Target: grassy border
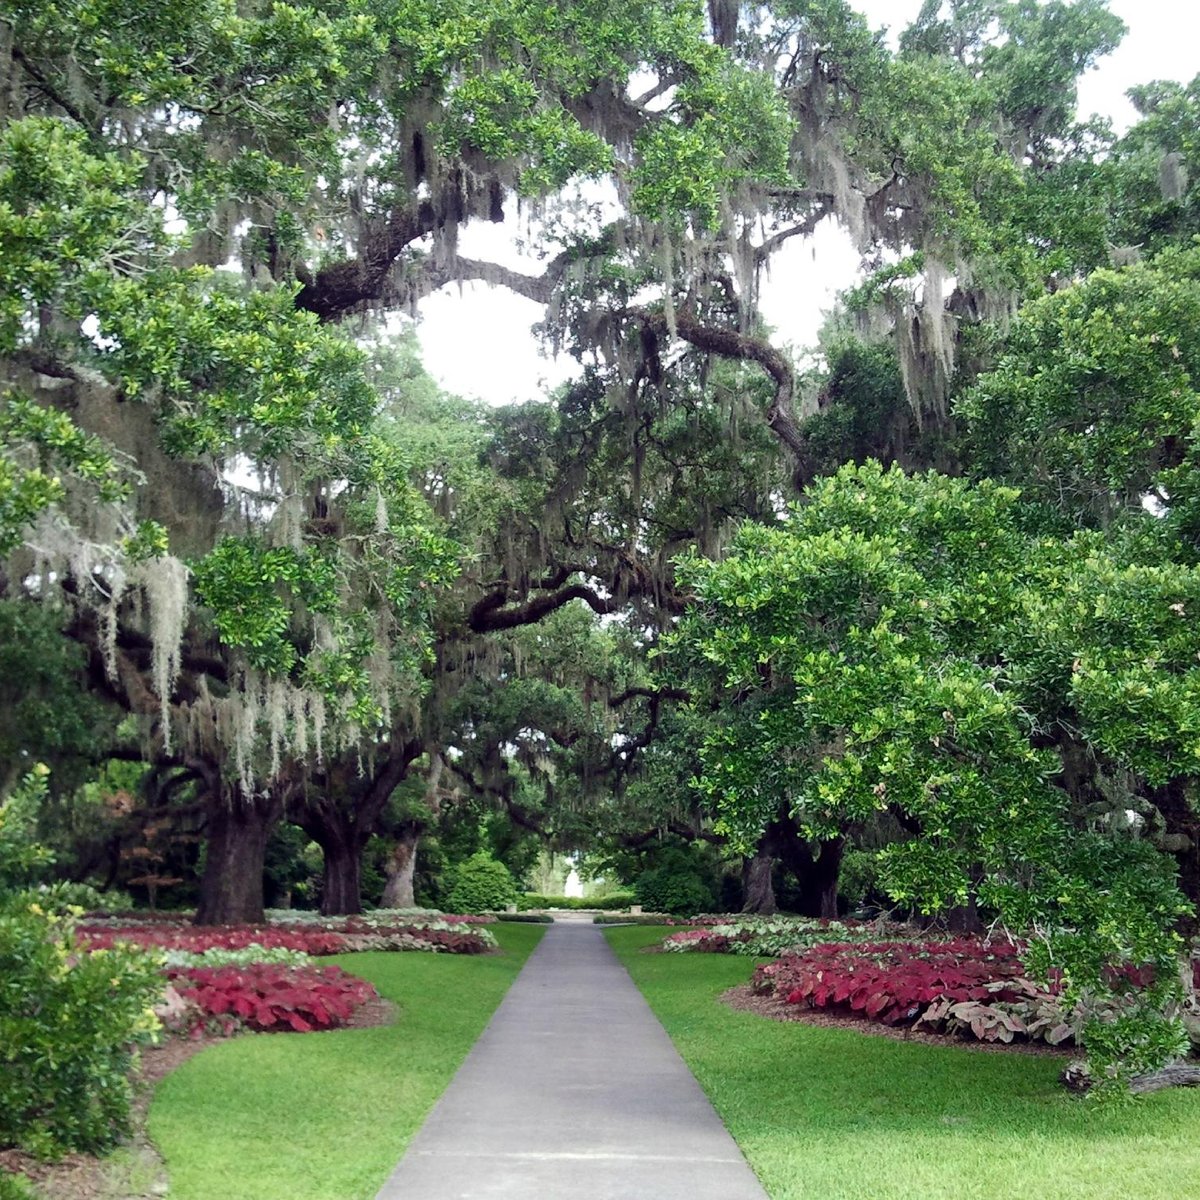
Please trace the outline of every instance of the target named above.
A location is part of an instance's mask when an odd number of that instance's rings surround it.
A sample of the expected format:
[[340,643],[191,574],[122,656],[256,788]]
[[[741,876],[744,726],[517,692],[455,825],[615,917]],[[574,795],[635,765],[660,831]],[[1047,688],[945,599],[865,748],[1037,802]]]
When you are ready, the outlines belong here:
[[1192,1200],[1200,1193],[1196,1137],[1200,1124],[1200,1094],[1190,1090],[1152,1095],[1129,1104],[1103,1105],[1070,1096],[1057,1084],[1058,1060],[902,1042],[734,1011],[717,999],[725,989],[748,981],[755,960],[731,956],[639,953],[662,937],[662,930],[624,927],[605,934],[774,1200],[1005,1200],[1024,1195],[1046,1200]]
[[380,1028],[299,1035],[248,1035],[206,1049],[161,1083],[149,1112],[148,1129],[168,1165],[172,1200],[367,1200],[375,1194],[476,1040],[546,927],[513,923],[493,927],[505,954],[480,956],[371,952],[328,959],[373,982],[382,996],[400,1007],[397,1022]]

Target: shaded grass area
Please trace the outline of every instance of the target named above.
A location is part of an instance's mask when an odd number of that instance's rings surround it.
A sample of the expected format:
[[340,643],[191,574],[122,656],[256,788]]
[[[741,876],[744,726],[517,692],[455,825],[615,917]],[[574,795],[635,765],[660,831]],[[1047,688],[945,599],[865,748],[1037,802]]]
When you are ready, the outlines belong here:
[[505,954],[480,956],[374,952],[344,955],[328,960],[373,983],[382,996],[400,1006],[398,1020],[388,1027],[299,1035],[249,1035],[216,1045],[197,1055],[160,1084],[149,1113],[149,1133],[166,1159],[173,1200],[367,1200],[375,1194],[485,1025],[545,929],[538,925],[493,926]]
[[748,981],[755,962],[724,955],[641,954],[640,949],[661,939],[661,929],[621,928],[605,933],[774,1200],[1005,1200],[1026,1195],[1051,1200],[1196,1200],[1200,1193],[1200,1091],[1162,1092],[1131,1103],[1106,1106],[1068,1096],[1056,1083],[1062,1060],[893,1041],[851,1031],[785,1023],[731,1010],[717,999],[725,989]]

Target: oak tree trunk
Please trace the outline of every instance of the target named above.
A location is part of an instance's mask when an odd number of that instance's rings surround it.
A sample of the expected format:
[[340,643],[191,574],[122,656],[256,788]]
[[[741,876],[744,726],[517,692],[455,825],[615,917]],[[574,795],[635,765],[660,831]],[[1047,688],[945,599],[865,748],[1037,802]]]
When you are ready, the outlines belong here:
[[366,839],[356,834],[354,829],[336,828],[331,825],[324,830],[325,837],[317,839],[323,853],[322,893],[320,909],[322,915],[354,915],[362,912],[361,885],[361,861]]
[[1200,933],[1200,812],[1193,804],[1188,781],[1178,777],[1166,785],[1153,791],[1151,797],[1163,819],[1171,853],[1177,862],[1179,887],[1192,907],[1191,913],[1180,921],[1180,932],[1190,938]]
[[416,906],[413,885],[418,845],[422,830],[418,823],[412,822],[397,838],[389,857],[386,882],[381,901],[381,908],[408,908]]
[[282,803],[270,793],[245,797],[234,786],[211,799],[206,822],[206,856],[195,923],[201,925],[260,923],[264,920],[264,894],[263,881],[267,843],[282,811]]
[[764,847],[768,837],[765,835],[760,841],[755,855],[744,860],[742,869],[744,902],[742,912],[763,915],[773,915],[777,909],[772,877],[775,859]]

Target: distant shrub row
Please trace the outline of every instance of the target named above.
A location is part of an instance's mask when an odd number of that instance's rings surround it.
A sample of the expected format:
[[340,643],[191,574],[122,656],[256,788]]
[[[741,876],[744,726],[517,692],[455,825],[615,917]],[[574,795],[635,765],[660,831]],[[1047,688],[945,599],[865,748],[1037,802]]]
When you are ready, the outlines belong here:
[[550,896],[533,893],[526,893],[518,899],[518,907],[522,910],[554,908],[572,910],[588,910],[615,911],[628,909],[632,905],[639,902],[634,892],[615,892],[605,896],[585,897]]

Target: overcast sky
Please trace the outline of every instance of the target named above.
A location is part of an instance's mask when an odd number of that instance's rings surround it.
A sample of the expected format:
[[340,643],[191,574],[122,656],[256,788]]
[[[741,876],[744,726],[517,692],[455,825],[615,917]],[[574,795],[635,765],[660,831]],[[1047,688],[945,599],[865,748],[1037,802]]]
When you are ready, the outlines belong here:
[[[445,389],[496,404],[537,398],[577,369],[569,359],[553,361],[541,357],[529,327],[543,315],[540,306],[506,291],[472,284],[444,289],[422,302],[419,332],[426,366]],[[1133,85],[1155,79],[1191,80],[1200,70],[1200,6],[1192,0],[1110,0],[1109,8],[1123,18],[1130,31],[1117,51],[1082,79],[1080,86],[1080,112],[1107,114],[1121,130],[1134,119],[1135,113],[1123,93]],[[844,236],[827,220],[812,238],[791,244],[774,262],[775,284],[763,288],[764,317],[776,328],[778,340],[800,347],[812,344],[822,319],[838,292],[853,283],[858,260]],[[513,266],[521,265],[510,245],[517,231],[511,227],[478,226],[462,231],[460,252],[469,257],[502,257]],[[874,25],[900,30],[918,13],[922,0],[859,0],[857,6]],[[540,265],[530,260],[524,268],[535,274]]]

